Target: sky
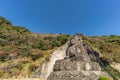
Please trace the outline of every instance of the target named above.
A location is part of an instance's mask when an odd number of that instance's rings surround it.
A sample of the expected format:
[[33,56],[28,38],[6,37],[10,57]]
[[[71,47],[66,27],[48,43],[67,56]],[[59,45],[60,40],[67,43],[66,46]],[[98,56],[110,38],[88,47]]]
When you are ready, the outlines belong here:
[[27,28],[31,31],[37,33],[61,33],[70,34],[81,33],[85,35],[112,35],[110,34],[120,35],[120,0],[0,0],[0,16],[2,16],[9,20],[14,24],[12,25],[22,26]]

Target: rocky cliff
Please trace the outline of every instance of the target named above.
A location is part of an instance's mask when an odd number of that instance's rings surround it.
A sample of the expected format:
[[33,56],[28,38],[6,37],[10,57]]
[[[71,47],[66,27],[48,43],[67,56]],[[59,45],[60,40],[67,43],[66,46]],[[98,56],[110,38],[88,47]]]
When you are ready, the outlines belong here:
[[66,51],[66,56],[65,58],[61,60],[57,60],[54,66],[53,72],[52,72],[48,78],[48,80],[97,80],[102,76],[108,76],[109,78],[108,74],[102,71],[101,72],[101,68],[99,64],[100,60],[99,59],[99,54],[92,49],[88,44],[83,41],[81,36],[80,35],[76,35],[72,37],[71,37],[69,41],[68,42],[68,47]]
[[53,70],[53,69],[55,62],[56,61],[60,59],[64,59],[65,55],[66,56],[65,52],[66,54],[66,50],[68,46],[67,44],[64,45],[55,50],[51,56],[49,60],[49,61],[44,62],[42,65],[41,74],[40,75],[40,79],[47,79],[47,78]]

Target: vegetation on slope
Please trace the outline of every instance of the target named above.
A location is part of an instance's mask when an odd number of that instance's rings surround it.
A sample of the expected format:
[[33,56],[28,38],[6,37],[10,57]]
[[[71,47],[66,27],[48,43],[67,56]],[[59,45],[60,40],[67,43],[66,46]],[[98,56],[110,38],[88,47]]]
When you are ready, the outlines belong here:
[[108,36],[104,36],[98,37],[91,37],[90,36],[89,41],[92,45],[93,46],[99,50],[100,52],[101,53],[102,53],[101,57],[103,57],[103,58],[108,60],[110,62],[108,63],[115,62],[119,62],[120,64],[120,36],[112,35]]
[[[64,44],[65,44],[69,37],[69,35],[61,34],[36,34],[31,32],[27,29],[25,27],[13,26],[11,22],[2,17],[0,17],[0,78],[4,78],[15,77],[19,78],[24,77],[33,77],[33,74],[34,72],[39,70],[42,62],[46,61],[44,60],[49,60],[49,58],[54,49]],[[107,36],[86,36],[82,35],[84,40],[95,50],[100,53],[100,58],[102,62],[101,65],[104,69],[106,71],[116,80],[119,80],[120,78],[120,72],[119,72],[110,66],[111,63],[114,62],[120,63],[120,36],[113,35]]]
[[33,72],[34,72],[40,67],[42,62],[48,59],[55,48],[60,46],[64,44],[65,44],[69,37],[69,35],[61,34],[36,34],[31,32],[27,29],[25,27],[13,26],[11,22],[2,17],[0,17],[0,78],[15,77],[31,77]]
[[101,61],[100,63],[103,69],[111,75],[114,79],[115,80],[120,80],[120,72],[116,70],[109,65],[113,62],[115,62],[120,63],[120,36],[115,35],[105,36],[87,36],[89,37],[82,35],[84,40],[90,45],[91,45],[91,46],[95,51],[99,52],[100,59]]
[[110,80],[110,78],[105,76],[102,76],[98,79],[101,80]]

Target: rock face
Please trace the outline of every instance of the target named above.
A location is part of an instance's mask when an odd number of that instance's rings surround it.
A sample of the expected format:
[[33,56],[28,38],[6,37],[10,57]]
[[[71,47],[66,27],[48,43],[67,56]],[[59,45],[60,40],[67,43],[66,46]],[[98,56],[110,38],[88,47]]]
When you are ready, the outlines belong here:
[[115,69],[120,72],[120,63],[113,62],[113,63],[109,65]]
[[99,62],[99,54],[93,50],[90,46],[83,41],[81,36],[80,35],[76,35],[72,37],[71,38],[68,42],[68,46],[69,45],[66,51],[66,56],[65,58],[61,60],[57,60],[54,66],[53,72],[52,72],[48,78],[48,80],[98,80],[100,76],[104,76],[102,75],[109,76],[106,73],[102,72],[98,62]]
[[50,58],[48,62],[44,62],[42,65],[41,74],[40,75],[40,79],[45,79],[46,80],[47,78],[53,70],[54,65],[56,60],[63,59],[64,59],[64,58],[66,55],[66,50],[68,46],[67,44],[64,45],[54,51]]

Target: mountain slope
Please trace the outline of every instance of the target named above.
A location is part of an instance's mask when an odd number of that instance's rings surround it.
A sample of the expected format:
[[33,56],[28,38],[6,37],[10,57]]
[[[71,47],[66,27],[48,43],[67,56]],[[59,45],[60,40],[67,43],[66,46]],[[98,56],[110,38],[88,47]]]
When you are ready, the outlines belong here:
[[13,26],[11,22],[2,17],[0,17],[0,78],[11,77],[32,77],[34,72],[41,67],[41,63],[49,59],[50,55],[56,47],[58,47],[66,43],[67,40],[69,36],[64,34],[36,34],[31,32],[27,29],[25,27]]
[[[100,63],[103,70],[109,73],[114,79],[115,80],[120,80],[120,72],[119,70],[120,66],[119,67],[118,65],[120,65],[120,40],[120,36],[115,35],[105,36],[89,36],[89,37],[82,35],[85,42],[86,41],[90,46],[91,44],[91,46],[95,51],[99,53],[100,57],[101,63]],[[116,69],[116,65],[117,67]]]
[[[34,72],[38,72],[40,75],[41,65],[44,61],[49,61],[49,58],[54,50],[59,47],[66,43],[70,37],[69,35],[63,34],[36,34],[30,31],[24,27],[16,26],[12,25],[12,23],[6,19],[2,17],[0,17],[0,78],[9,78],[13,77],[17,78],[30,77],[38,77],[40,76],[35,76],[36,73]],[[100,65],[102,69],[102,70],[107,72],[116,80],[120,80],[120,73],[118,69],[119,69],[120,59],[120,36],[115,35],[105,36],[87,36],[80,34],[78,35],[81,35],[84,41],[92,47],[92,49],[98,53],[99,53],[100,61]]]

